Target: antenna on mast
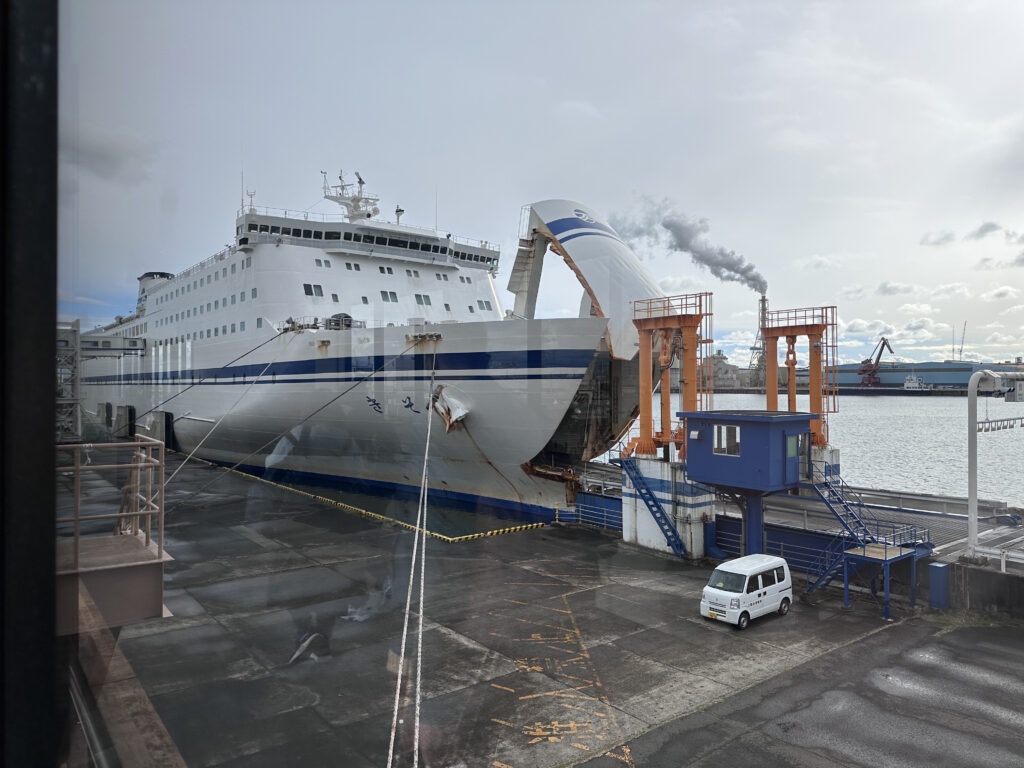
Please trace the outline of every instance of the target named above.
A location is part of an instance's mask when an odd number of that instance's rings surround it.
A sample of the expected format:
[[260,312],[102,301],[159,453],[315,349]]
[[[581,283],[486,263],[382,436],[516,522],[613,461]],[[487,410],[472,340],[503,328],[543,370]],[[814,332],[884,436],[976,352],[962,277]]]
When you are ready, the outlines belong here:
[[254,197],[257,191],[254,190],[250,191],[246,191],[246,194],[249,198],[249,212],[254,213],[256,212],[254,204]]

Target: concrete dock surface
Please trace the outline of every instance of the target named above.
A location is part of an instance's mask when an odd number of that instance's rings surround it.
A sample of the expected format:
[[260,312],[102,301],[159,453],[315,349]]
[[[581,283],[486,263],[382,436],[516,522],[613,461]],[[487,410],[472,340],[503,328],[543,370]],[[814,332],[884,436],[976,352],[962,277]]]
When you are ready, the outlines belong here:
[[[453,543],[427,538],[419,739],[420,765],[525,768],[529,766],[830,765],[1024,765],[1024,634],[1021,623],[973,616],[922,613],[896,602],[893,622],[884,622],[880,603],[862,594],[845,610],[836,591],[795,603],[789,615],[759,618],[744,632],[698,616],[698,598],[712,568],[634,549],[611,536],[580,528],[551,526]],[[139,733],[161,733],[147,764],[202,766],[384,766],[387,761],[414,534],[256,479],[190,462],[167,488],[165,603],[172,616],[122,628],[103,688],[123,689]],[[412,765],[418,583],[414,592],[394,765]],[[181,459],[169,456],[168,477]],[[144,755],[145,743],[125,752]]]

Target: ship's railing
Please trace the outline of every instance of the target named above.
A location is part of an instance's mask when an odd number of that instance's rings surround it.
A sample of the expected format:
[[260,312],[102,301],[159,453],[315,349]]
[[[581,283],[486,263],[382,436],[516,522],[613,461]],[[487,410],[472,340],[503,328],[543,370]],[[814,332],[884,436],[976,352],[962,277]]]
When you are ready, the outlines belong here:
[[[333,223],[356,224],[361,222],[351,222],[345,214],[334,213],[330,214],[262,206],[246,206],[237,212],[238,218],[248,215],[256,215],[289,218],[295,220],[310,221],[326,223]],[[395,222],[372,220],[370,226],[381,225],[399,227],[404,231],[415,230],[425,235],[440,236],[439,231],[435,228],[413,225],[399,224]],[[492,250],[497,250],[498,246],[487,241],[446,234],[445,239],[465,245],[480,247]]]
[[[111,521],[109,529],[115,535],[129,535],[141,538],[147,550],[155,543],[155,559],[163,559],[164,501],[164,445],[161,441],[139,435],[131,442],[91,444],[57,444],[58,464],[56,468],[58,479],[71,484],[72,514],[56,517],[58,538],[71,539],[70,562],[58,562],[59,566],[76,571],[91,564],[82,561],[82,539],[95,543],[94,522]],[[122,486],[119,512],[82,515],[82,477],[98,473]],[[83,524],[91,531],[83,536]]]

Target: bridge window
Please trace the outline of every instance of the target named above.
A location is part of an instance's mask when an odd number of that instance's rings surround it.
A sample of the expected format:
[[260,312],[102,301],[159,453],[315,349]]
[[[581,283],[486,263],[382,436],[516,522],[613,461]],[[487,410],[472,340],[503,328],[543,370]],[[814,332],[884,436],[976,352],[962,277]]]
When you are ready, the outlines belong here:
[[274,225],[270,227],[270,233],[273,234],[281,234],[281,229],[278,225]]
[[319,230],[315,230],[314,232],[313,230],[313,239],[315,239],[319,240],[323,239],[323,232]]
[[258,232],[258,228],[257,224],[253,223],[249,223],[248,227],[248,231],[251,232]]
[[261,224],[260,226],[259,224],[259,232],[264,233],[269,233],[269,225],[265,224]]
[[740,427],[733,425],[720,425],[715,425],[714,432],[713,453],[721,455],[740,456]]
[[341,240],[341,231],[326,231],[324,240]]

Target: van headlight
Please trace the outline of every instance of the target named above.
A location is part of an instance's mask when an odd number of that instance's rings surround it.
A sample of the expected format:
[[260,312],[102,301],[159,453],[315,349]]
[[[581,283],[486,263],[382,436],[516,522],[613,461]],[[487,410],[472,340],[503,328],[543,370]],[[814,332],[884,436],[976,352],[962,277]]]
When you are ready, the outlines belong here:
[[732,598],[730,601],[730,609],[740,609],[740,602],[739,598]]

